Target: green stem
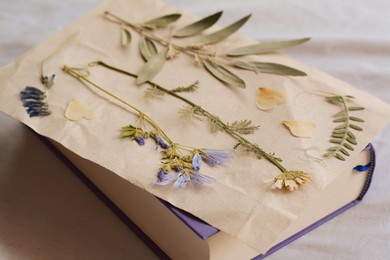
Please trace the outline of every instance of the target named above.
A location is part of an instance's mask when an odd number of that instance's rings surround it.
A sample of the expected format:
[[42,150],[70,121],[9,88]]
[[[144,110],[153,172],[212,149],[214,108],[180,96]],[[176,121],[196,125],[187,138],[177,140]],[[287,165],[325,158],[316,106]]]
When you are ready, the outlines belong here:
[[139,109],[129,103],[118,97],[101,87],[94,83],[84,76],[80,74],[75,70],[70,67],[66,66],[63,67],[64,72],[68,73],[70,75],[79,80],[81,80],[90,84],[94,87],[98,89],[108,95],[120,102],[129,107],[138,113],[139,115],[144,117],[156,130],[162,134],[164,138],[168,141],[170,145],[175,144],[154,120],[144,113]]
[[[146,83],[156,88],[157,89],[166,93],[181,100],[192,107],[198,109],[196,110],[200,112],[206,117],[213,120],[215,122],[227,133],[240,143],[245,146],[248,150],[253,151],[255,154],[260,155],[273,164],[282,172],[288,172],[288,170],[276,159],[271,155],[267,153],[258,146],[252,143],[248,140],[235,131],[231,129],[228,125],[223,122],[217,117],[210,113],[206,110],[189,100],[151,81],[147,81]],[[89,64],[91,66],[96,65],[100,65],[107,68],[112,70],[132,77],[136,79],[138,75],[112,66],[105,63],[101,61],[96,61],[98,62],[93,62]]]

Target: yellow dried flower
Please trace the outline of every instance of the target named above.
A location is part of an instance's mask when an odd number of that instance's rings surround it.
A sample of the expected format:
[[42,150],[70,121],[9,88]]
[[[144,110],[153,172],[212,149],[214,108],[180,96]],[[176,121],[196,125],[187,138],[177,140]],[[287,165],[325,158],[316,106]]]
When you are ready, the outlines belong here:
[[299,185],[300,186],[309,181],[309,174],[306,173],[302,171],[287,171],[289,172],[284,172],[275,178],[274,179],[274,184],[272,185],[272,189],[280,189],[285,188],[291,191],[293,191],[299,189]]

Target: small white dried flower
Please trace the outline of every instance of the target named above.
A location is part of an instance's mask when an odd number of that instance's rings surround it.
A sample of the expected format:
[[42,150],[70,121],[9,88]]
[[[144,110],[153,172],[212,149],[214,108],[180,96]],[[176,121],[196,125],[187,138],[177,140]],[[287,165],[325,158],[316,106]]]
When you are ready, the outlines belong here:
[[309,174],[306,173],[302,171],[287,171],[289,172],[284,172],[275,178],[274,179],[274,184],[272,185],[272,189],[280,189],[285,188],[291,191],[297,190],[300,186],[309,181]]

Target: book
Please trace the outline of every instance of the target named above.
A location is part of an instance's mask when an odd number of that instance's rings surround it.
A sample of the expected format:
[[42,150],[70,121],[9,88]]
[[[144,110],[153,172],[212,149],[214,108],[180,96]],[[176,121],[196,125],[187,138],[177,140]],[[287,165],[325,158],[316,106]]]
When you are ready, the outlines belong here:
[[[118,75],[119,70],[108,72],[101,67],[88,69],[68,66],[80,63],[102,65],[95,59],[103,59],[131,71],[147,67],[141,56],[137,58],[130,65],[115,37],[106,37],[106,32],[114,35],[118,25],[101,16],[108,13],[133,14],[133,19],[146,20],[158,15],[179,11],[158,1],[146,0],[129,3],[125,1],[108,1],[12,63],[0,69],[0,76],[3,80],[4,95],[0,97],[0,109],[28,125],[34,130],[60,144],[92,164],[84,167],[85,162],[77,163],[78,158],[68,155],[83,172],[88,172],[94,165],[117,175],[115,181],[103,179],[109,173],[89,177],[105,193],[118,186],[132,184],[137,189],[154,194],[151,204],[156,211],[160,204],[154,204],[155,195],[193,214],[221,230],[199,244],[209,244],[224,240],[225,248],[229,241],[243,241],[251,255],[265,254],[273,247],[305,228],[299,225],[299,217],[323,196],[330,198],[328,187],[335,183],[341,183],[341,177],[358,163],[359,152],[389,120],[388,105],[348,85],[279,53],[266,54],[258,61],[262,64],[276,62],[298,68],[294,72],[302,76],[307,73],[308,78],[298,78],[261,74],[261,83],[271,87],[259,88],[288,92],[290,101],[268,112],[258,111],[264,107],[255,102],[254,95],[258,89],[259,77],[254,73],[242,72],[249,87],[244,91],[227,88],[220,80],[244,87],[243,82],[234,77],[210,57],[203,61],[206,70],[200,72],[196,67],[188,65],[192,58],[173,59],[156,78],[159,83],[168,86],[199,78],[208,89],[193,94],[192,98],[203,106],[193,105],[190,113],[196,116],[202,106],[214,112],[205,114],[211,123],[222,122],[219,116],[228,122],[223,124],[228,135],[210,134],[206,124],[189,124],[175,114],[184,100],[164,100],[149,102],[135,85],[144,81],[138,78],[128,89],[129,75]],[[129,124],[131,116],[129,109],[136,106],[146,110],[165,129],[181,143],[223,149],[237,148],[228,167],[214,167],[202,166],[207,176],[213,175],[218,181],[211,187],[201,188],[193,186],[184,191],[170,187],[157,187],[155,171],[162,170],[158,165],[160,152],[150,145],[141,150],[135,142],[128,144],[115,134],[114,126]],[[62,87],[51,88],[49,104],[53,110],[51,116],[39,118],[28,118],[37,115],[49,115],[46,104],[43,110],[37,109],[34,102],[20,102],[14,91],[20,91],[22,100],[31,94],[32,89],[28,84],[40,84],[37,76],[44,66],[61,76],[55,83]],[[277,180],[277,174],[298,173],[305,177],[306,171],[312,173],[313,181],[297,193],[272,192],[272,182]],[[312,139],[301,139],[292,137],[281,123],[286,117],[295,118],[303,117],[316,122],[318,127]],[[70,119],[62,115],[75,96],[93,105],[99,116],[93,121]],[[340,152],[326,162],[326,167],[320,164],[322,160],[308,156],[307,151],[310,147],[332,152],[328,138],[331,134],[336,136],[330,143],[340,144],[336,150]],[[83,78],[90,86],[98,86],[93,81],[109,87],[111,91],[122,94],[123,99],[109,100],[94,92],[83,88],[78,80]],[[244,49],[238,47],[243,44],[254,44],[253,40],[233,34],[226,43],[217,46],[222,50],[233,49],[232,55],[240,55]],[[251,137],[252,143],[240,137],[235,129],[236,125],[246,126],[252,122],[264,123],[265,127]],[[353,125],[356,135],[333,129],[334,124],[346,120],[364,122],[364,130],[358,125]],[[133,109],[140,122],[146,118],[148,123],[168,141],[167,135],[141,110]],[[122,192],[109,196],[122,209],[126,209],[128,194]],[[338,110],[340,105],[347,111],[358,111],[362,117],[345,117]],[[334,211],[334,203],[347,204],[354,199],[343,194],[331,203]],[[158,221],[141,227],[148,235],[158,228]],[[201,176],[196,170],[201,164],[190,158],[192,165],[186,167],[195,175]],[[53,84],[54,75],[43,77],[39,80],[48,88]],[[348,179],[342,189],[346,195],[357,184]],[[154,28],[156,20],[150,20],[142,29],[147,30]],[[160,23],[180,16],[176,13],[161,19],[157,19]],[[197,250],[198,257],[208,257],[208,250]],[[130,219],[145,218],[150,216],[137,212]],[[294,190],[299,184],[295,182],[283,185]],[[189,14],[180,26],[195,20]],[[137,207],[138,193],[133,193],[133,207]],[[191,252],[190,243],[177,250]],[[169,57],[174,58],[175,50],[168,46]],[[123,106],[129,96],[135,105]],[[133,40],[142,42],[142,35],[133,35]],[[292,171],[282,167],[279,155]],[[234,27],[250,18],[246,16],[235,23]],[[318,90],[337,94],[323,97],[324,92],[316,93]],[[139,140],[133,137],[139,144],[143,144],[146,133]],[[121,31],[127,37],[126,43],[130,40],[129,31]],[[235,63],[239,67],[247,68],[248,63]],[[255,156],[248,156],[247,151],[256,151]],[[305,225],[316,222],[304,218]],[[327,211],[327,203],[321,203],[321,208]],[[311,209],[308,214],[316,214],[320,211]],[[268,149],[265,153],[256,142]],[[282,182],[277,181],[274,185],[278,189]],[[324,216],[329,215],[330,211],[317,214]],[[87,119],[94,119],[88,114],[82,115]],[[128,53],[135,53],[134,44]],[[159,85],[152,83],[152,92]],[[243,255],[245,250],[233,250]],[[175,186],[185,186],[186,182],[179,183]],[[240,120],[244,114],[250,119]],[[189,235],[196,242],[200,238]],[[347,101],[356,106],[347,107]],[[27,106],[27,113],[23,110],[22,105]],[[100,170],[94,169],[92,174],[97,174]],[[27,85],[25,90],[16,87]],[[207,42],[216,37],[206,37]],[[64,43],[73,43],[65,48]],[[209,72],[219,79],[210,77]],[[169,145],[177,145],[170,140]],[[60,72],[60,65],[65,69]],[[161,247],[166,248],[163,241]]]
[[245,243],[234,237],[209,225],[200,219],[162,200],[122,179],[115,174],[90,161],[83,159],[57,143],[50,142],[44,138],[46,144],[63,160],[69,165],[78,176],[85,177],[89,180],[88,184],[96,193],[96,188],[105,195],[109,206],[115,208],[114,212],[124,215],[128,218],[125,222],[137,225],[132,227],[157,254],[163,259],[167,258],[176,259],[211,259],[215,260],[242,259],[262,259],[276,251],[303,235],[359,203],[363,198],[369,188],[375,167],[375,151],[371,144],[355,158],[349,171],[342,174],[330,185],[326,189],[322,196],[311,202],[293,223],[268,251],[264,253],[260,253],[246,245]]

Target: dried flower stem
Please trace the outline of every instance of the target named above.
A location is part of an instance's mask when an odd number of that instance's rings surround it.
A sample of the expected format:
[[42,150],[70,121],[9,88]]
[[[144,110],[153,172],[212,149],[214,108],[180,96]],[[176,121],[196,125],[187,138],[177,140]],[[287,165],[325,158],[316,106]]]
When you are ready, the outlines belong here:
[[127,102],[101,87],[96,84],[75,70],[70,67],[66,66],[63,67],[64,72],[65,72],[77,79],[81,81],[86,82],[90,84],[94,87],[98,89],[108,95],[137,112],[140,115],[138,116],[143,118],[155,128],[169,143],[170,145],[174,145],[174,143],[158,124],[151,118],[136,107]]
[[[264,158],[276,166],[282,173],[288,172],[288,170],[281,164],[279,159],[261,149],[257,144],[254,144],[235,131],[230,128],[227,124],[223,122],[217,117],[212,114],[198,105],[174,92],[163,87],[151,81],[147,81],[146,83],[161,91],[166,93],[176,98],[181,100],[195,109],[200,114],[209,119],[215,122],[224,131],[235,139],[249,151],[253,152],[259,159]],[[132,77],[137,79],[137,75],[133,73],[111,66],[101,61],[89,63],[90,66],[99,65],[115,71]]]

